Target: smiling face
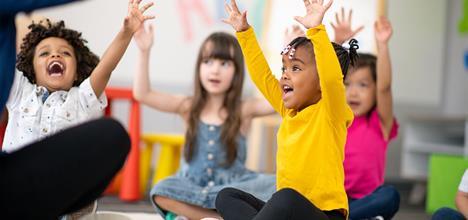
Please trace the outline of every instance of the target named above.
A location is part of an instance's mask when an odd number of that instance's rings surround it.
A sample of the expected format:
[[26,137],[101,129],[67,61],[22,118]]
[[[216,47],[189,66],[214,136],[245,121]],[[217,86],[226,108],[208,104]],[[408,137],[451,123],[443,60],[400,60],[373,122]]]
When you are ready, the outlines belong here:
[[77,64],[75,53],[73,48],[65,39],[54,37],[50,37],[42,40],[36,47],[34,51],[33,64],[36,81],[36,85],[45,87],[48,91],[52,92],[60,90],[68,91],[72,87],[75,80],[77,80]]
[[355,70],[351,72],[345,77],[345,82],[347,101],[353,112],[355,116],[361,116],[365,115],[375,106],[376,100],[376,83],[372,77],[370,67],[362,67]]
[[296,48],[295,55],[290,58],[288,53],[282,55],[283,68],[282,69],[282,76],[279,83],[283,93],[283,101],[286,108],[293,109],[300,111],[305,108],[318,102],[321,97],[321,93],[318,75],[317,72],[315,60],[313,53],[312,45],[310,43],[303,45]]

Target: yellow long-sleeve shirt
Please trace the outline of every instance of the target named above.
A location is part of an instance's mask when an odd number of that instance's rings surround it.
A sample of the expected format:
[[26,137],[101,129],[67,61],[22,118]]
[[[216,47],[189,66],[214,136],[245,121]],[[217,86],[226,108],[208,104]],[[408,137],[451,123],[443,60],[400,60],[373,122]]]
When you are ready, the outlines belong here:
[[242,49],[250,75],[255,84],[277,112],[283,117],[277,136],[278,149],[277,156],[277,189],[292,188],[299,192],[320,209],[326,211],[341,209],[347,215],[348,207],[347,198],[344,187],[344,172],[343,168],[344,150],[347,132],[347,126],[351,124],[354,115],[346,102],[345,89],[343,83],[343,78],[339,62],[323,25],[307,30],[307,38],[311,40],[313,44],[318,74],[319,75],[322,97],[320,101],[298,112],[293,109],[285,109],[282,99],[282,91],[277,80],[272,73],[262,52],[252,28],[236,34]]

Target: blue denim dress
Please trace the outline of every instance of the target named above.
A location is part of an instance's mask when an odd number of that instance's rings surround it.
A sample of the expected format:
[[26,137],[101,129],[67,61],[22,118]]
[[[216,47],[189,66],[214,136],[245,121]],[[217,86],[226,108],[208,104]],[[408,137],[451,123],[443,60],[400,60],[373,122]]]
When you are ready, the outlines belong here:
[[[152,203],[154,203],[153,196],[162,196],[209,209],[215,209],[215,200],[219,191],[226,187],[233,187],[247,192],[252,194],[256,197],[265,201],[269,199],[276,189],[276,183],[275,175],[261,174],[249,170],[244,166],[246,158],[246,141],[243,136],[239,136],[238,141],[237,157],[231,166],[227,167],[223,166],[225,162],[226,154],[224,146],[221,142],[221,126],[210,125],[200,122],[198,129],[197,144],[192,159],[189,163],[182,157],[179,170],[176,174],[161,181],[154,186],[150,193]],[[165,217],[164,211],[161,208],[154,204],[158,213]]]

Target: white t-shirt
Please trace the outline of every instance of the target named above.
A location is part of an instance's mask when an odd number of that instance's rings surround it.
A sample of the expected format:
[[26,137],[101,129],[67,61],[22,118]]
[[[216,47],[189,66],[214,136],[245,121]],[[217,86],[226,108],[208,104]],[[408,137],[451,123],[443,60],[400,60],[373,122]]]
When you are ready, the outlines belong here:
[[459,186],[459,191],[463,192],[468,193],[468,169],[466,169]]
[[73,87],[68,91],[58,91],[51,93],[43,103],[43,94],[47,95],[47,91],[44,87],[31,84],[25,76],[21,73],[17,71],[11,90],[9,99],[6,105],[9,114],[8,118],[8,122],[3,143],[2,150],[7,152],[11,152],[19,149],[30,143],[37,141],[67,128],[92,119],[102,116],[102,111],[107,105],[107,100],[104,91],[98,100],[91,86],[89,78],[83,81],[79,87]]

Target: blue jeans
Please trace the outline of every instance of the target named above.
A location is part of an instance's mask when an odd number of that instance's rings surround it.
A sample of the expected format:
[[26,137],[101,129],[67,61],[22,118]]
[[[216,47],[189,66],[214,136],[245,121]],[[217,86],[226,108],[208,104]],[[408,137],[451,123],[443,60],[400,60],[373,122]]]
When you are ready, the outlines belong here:
[[385,220],[390,219],[395,215],[399,208],[400,200],[400,196],[397,190],[392,186],[384,186],[382,185],[369,195],[366,196],[360,199],[349,198],[349,219],[356,220],[361,219],[365,219],[374,217],[378,216],[382,216]]
[[433,220],[465,220],[464,216],[460,213],[457,211],[450,208],[448,208],[444,207],[439,209],[433,214],[432,219]]

